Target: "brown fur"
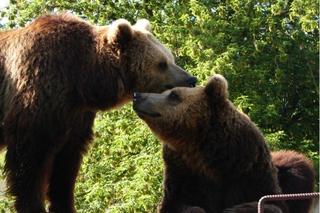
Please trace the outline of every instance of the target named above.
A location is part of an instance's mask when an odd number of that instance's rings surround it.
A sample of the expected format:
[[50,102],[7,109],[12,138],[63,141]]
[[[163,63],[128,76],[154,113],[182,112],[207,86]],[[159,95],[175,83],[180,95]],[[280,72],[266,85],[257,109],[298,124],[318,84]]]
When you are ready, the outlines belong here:
[[[218,213],[222,212],[253,213],[257,211],[257,202],[263,195],[276,194],[292,191],[297,192],[301,189],[306,192],[311,192],[314,181],[314,175],[311,167],[306,158],[293,152],[278,155],[274,154],[274,165],[263,136],[261,132],[248,116],[238,110],[228,99],[227,83],[223,76],[214,74],[205,87],[189,88],[175,88],[161,94],[143,93],[136,96],[140,97],[135,99],[133,107],[141,118],[146,122],[151,129],[164,143],[163,156],[165,164],[164,197],[159,207],[159,212],[163,213],[180,212],[203,212]],[[287,204],[291,207],[291,203],[279,202],[267,202],[265,212],[272,213],[288,212]],[[291,182],[299,182],[300,189],[286,185],[281,173]],[[302,206],[306,209],[297,212],[302,213],[311,206],[309,204]],[[288,173],[284,170],[287,165],[289,170],[300,171]],[[290,162],[285,162],[281,157],[288,157]],[[297,202],[297,206],[301,207],[302,203]],[[299,180],[299,175],[304,178]]]
[[[297,193],[314,192],[315,172],[311,161],[302,154],[294,151],[279,151],[271,153],[272,155],[272,160],[274,164],[278,169],[278,176],[281,187],[284,193]],[[309,212],[312,203],[312,199],[308,199],[297,201],[298,200],[287,201],[288,205],[289,205],[290,213],[294,213]]]
[[[0,32],[0,144],[7,147],[6,162],[5,167],[10,193],[16,197],[15,207],[18,212],[45,212],[44,205],[44,199],[47,193],[50,203],[50,211],[59,212],[75,212],[73,190],[82,157],[86,150],[89,142],[92,138],[92,124],[97,110],[107,110],[123,104],[131,99],[133,91],[153,91],[158,92],[177,85],[186,86],[190,85],[190,75],[175,64],[172,54],[149,32],[151,26],[144,24],[145,29],[137,26],[132,26],[126,20],[119,20],[107,27],[96,27],[74,16],[64,14],[42,16],[24,28]],[[159,67],[159,62],[166,63],[165,67]]]

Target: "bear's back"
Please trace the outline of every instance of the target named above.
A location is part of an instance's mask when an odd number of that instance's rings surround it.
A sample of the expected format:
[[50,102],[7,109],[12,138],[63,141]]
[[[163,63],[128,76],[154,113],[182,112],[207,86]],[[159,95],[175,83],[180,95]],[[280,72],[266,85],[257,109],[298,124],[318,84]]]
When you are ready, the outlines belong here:
[[[96,52],[96,45],[94,27],[86,22],[79,19],[73,16],[65,14],[59,15],[49,15],[38,18],[24,28],[6,31],[0,33],[0,46],[2,46],[0,53],[0,79],[2,87],[7,87],[8,81],[15,86],[13,87],[20,88],[19,84],[26,79],[38,82],[42,80],[47,84],[50,82],[47,78],[61,82],[64,78],[66,80],[78,75],[80,70],[91,70]],[[4,88],[0,88],[0,94],[4,93]]]
[[40,17],[36,19],[24,28],[0,32],[0,46],[2,47],[0,51],[0,64],[6,63],[6,67],[10,68],[10,62],[16,63],[20,61],[23,63],[26,61],[36,60],[35,58],[53,57],[56,56],[63,55],[64,60],[59,62],[61,63],[68,60],[68,55],[77,54],[77,56],[83,55],[83,51],[90,49],[91,50],[95,48],[95,36],[94,27],[88,23],[74,16],[66,14],[62,14],[58,15],[48,15]]

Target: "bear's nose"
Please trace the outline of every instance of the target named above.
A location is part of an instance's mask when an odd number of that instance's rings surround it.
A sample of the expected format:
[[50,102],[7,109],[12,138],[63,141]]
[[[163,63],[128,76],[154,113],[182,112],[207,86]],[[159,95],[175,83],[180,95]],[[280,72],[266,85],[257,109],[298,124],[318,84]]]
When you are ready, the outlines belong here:
[[195,87],[197,82],[197,78],[195,77],[191,77],[187,79],[187,83],[191,86],[189,87]]
[[141,95],[140,93],[136,92],[134,92],[133,95],[133,101],[135,102],[140,100],[142,96]]

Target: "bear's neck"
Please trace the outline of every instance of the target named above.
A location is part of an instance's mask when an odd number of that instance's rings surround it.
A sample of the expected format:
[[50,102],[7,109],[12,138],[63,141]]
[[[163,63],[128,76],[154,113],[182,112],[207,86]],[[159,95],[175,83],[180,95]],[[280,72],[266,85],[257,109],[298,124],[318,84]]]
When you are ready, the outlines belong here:
[[96,51],[97,59],[93,58],[92,69],[87,70],[82,78],[86,79],[79,83],[81,84],[80,88],[84,88],[85,91],[81,94],[85,107],[95,111],[100,110],[106,110],[120,106],[131,100],[133,89],[133,81],[134,77],[129,69],[130,65],[130,58],[124,55],[121,55],[118,50],[107,45],[105,40],[99,40],[98,42]]
[[[205,140],[203,131],[205,131],[205,128],[200,128],[195,131],[191,130],[187,132],[180,130],[176,130],[177,133],[174,135],[170,135],[172,134],[166,136],[158,134],[161,139],[170,149],[179,154],[188,168],[195,172],[203,175],[211,179],[216,181],[220,178],[220,174],[215,168],[210,166],[206,161],[206,160],[203,156],[203,150],[201,150],[201,146],[203,146],[203,141]],[[182,133],[184,134],[179,134]]]

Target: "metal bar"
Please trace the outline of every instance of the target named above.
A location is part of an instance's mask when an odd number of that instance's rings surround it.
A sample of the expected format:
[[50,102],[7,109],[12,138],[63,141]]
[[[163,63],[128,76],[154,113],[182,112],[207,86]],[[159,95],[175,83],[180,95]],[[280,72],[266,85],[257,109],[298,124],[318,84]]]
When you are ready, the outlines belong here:
[[320,196],[320,193],[319,192],[316,192],[312,193],[306,193],[288,194],[282,194],[272,195],[268,195],[261,197],[261,198],[258,203],[258,213],[263,213],[264,211],[263,206],[266,201],[276,200],[298,200],[309,199],[313,198],[318,197]]

